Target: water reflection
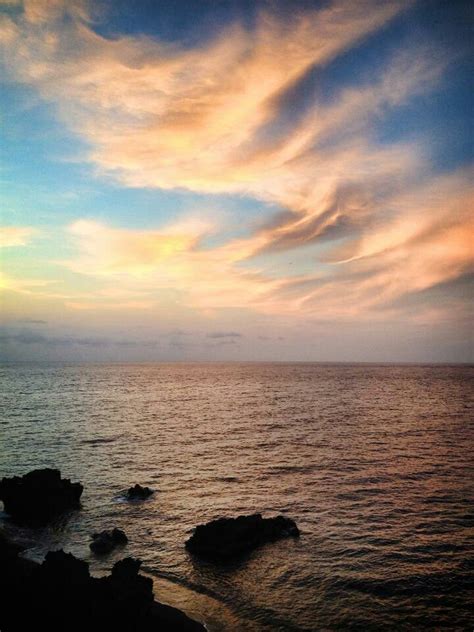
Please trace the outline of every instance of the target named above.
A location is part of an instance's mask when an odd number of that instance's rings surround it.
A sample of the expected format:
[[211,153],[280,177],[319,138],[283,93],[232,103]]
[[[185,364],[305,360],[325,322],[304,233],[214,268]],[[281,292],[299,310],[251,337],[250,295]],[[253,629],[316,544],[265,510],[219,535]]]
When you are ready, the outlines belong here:
[[[128,552],[143,559],[145,568],[157,577],[171,601],[173,590],[163,586],[169,579],[180,584],[183,600],[213,612],[213,621],[233,630],[239,620],[246,630],[309,630],[329,628],[416,629],[423,627],[464,627],[469,620],[468,584],[472,571],[466,564],[469,548],[469,529],[473,527],[472,503],[472,367],[331,366],[303,364],[155,365],[27,366],[2,368],[4,418],[8,421],[0,430],[4,447],[0,454],[0,472],[11,475],[42,466],[59,466],[65,476],[84,482],[83,509],[60,527],[35,534],[36,554],[60,545],[91,562],[98,571],[110,568],[115,559],[94,560],[88,551],[89,533],[117,526],[129,534]],[[221,516],[259,511],[267,515],[285,513],[296,520],[303,533],[299,542],[278,542],[258,550],[229,570],[195,562],[183,548],[193,526]],[[127,486],[138,481],[157,490],[154,495],[142,505],[115,502]],[[193,599],[186,586],[205,597]]]

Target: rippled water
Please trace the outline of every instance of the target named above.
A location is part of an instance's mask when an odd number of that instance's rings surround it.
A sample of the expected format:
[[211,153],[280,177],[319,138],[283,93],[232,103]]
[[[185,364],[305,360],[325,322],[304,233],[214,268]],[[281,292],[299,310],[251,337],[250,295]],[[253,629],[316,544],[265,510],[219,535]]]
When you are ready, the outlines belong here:
[[[473,581],[473,479],[472,367],[287,364],[192,364],[14,365],[1,367],[2,395],[0,475],[14,475],[36,467],[53,466],[85,485],[82,510],[52,528],[20,534],[31,540],[33,556],[40,557],[47,549],[61,546],[90,561],[97,572],[108,569],[123,550],[98,561],[92,558],[88,546],[90,532],[118,525],[126,531],[131,542],[124,551],[142,558],[146,571],[155,576],[155,591],[159,599],[183,608],[215,630],[436,629],[473,629],[468,592]],[[193,526],[213,518],[257,511],[269,516],[282,512],[295,519],[303,532],[300,540],[286,540],[263,547],[235,566],[223,569],[194,561],[182,547]],[[144,503],[121,502],[120,491],[136,481],[156,488],[156,494]]]

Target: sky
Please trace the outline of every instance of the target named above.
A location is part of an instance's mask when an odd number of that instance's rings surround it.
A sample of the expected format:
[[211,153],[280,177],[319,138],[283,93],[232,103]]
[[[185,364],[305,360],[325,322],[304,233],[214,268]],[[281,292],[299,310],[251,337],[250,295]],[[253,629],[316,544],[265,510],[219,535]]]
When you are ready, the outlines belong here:
[[1,152],[0,183],[0,358],[6,361],[165,361],[186,360],[416,362],[468,362],[473,360],[472,311],[473,230],[472,199],[472,13],[468,2],[424,0],[242,1],[216,0],[0,0]]

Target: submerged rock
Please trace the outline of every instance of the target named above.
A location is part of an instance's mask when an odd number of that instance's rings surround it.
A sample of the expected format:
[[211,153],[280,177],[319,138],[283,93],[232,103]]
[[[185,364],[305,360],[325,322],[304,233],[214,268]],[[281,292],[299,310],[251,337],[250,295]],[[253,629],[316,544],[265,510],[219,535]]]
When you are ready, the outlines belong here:
[[150,487],[144,487],[138,484],[136,484],[129,488],[127,492],[127,498],[132,500],[139,499],[146,499],[155,492]]
[[234,518],[221,518],[196,527],[193,534],[185,543],[186,548],[192,553],[202,557],[216,561],[224,561],[234,558],[268,542],[272,542],[282,538],[299,536],[299,530],[295,522],[289,518],[280,515],[273,518],[263,518],[260,513]]
[[139,574],[141,561],[131,558],[125,558],[114,565],[111,575],[99,578],[90,577],[88,564],[61,550],[48,553],[42,565],[30,561],[27,566],[18,555],[18,547],[0,539],[0,593],[2,600],[0,611],[0,629],[4,632],[21,632],[32,629],[44,629],[54,632],[94,630],[111,630],[123,632],[138,631],[143,632],[162,631],[205,632],[205,628],[178,610],[153,601],[153,580]]
[[124,531],[116,528],[109,531],[105,530],[99,533],[94,533],[92,536],[92,541],[90,544],[90,549],[97,554],[105,554],[111,552],[117,545],[127,545],[128,539]]
[[80,498],[84,487],[79,483],[73,483],[68,479],[62,479],[59,470],[46,468],[32,471],[20,477],[3,478],[0,482],[0,498],[3,502],[5,511],[16,519],[31,522],[45,522],[60,513],[78,507]]

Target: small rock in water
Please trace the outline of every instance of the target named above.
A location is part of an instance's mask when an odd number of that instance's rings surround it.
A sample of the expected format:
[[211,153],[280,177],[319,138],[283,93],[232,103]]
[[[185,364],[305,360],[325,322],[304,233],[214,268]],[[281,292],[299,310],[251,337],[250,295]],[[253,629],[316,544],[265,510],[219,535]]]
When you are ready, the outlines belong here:
[[79,506],[79,501],[84,487],[79,483],[73,483],[68,479],[62,479],[60,470],[46,468],[32,471],[20,477],[4,478],[0,481],[0,498],[3,502],[5,511],[14,518],[25,521],[43,523],[60,513]]
[[127,492],[127,497],[130,499],[143,499],[147,498],[155,492],[150,487],[144,487],[138,484],[136,484],[129,488]]
[[124,531],[116,528],[110,531],[105,530],[99,533],[92,534],[92,541],[90,544],[90,549],[97,554],[106,554],[113,550],[117,545],[124,545],[129,541]]
[[289,518],[280,515],[273,518],[263,518],[260,513],[234,518],[223,518],[212,521],[206,524],[197,526],[193,534],[187,541],[185,546],[192,553],[214,561],[225,561],[239,556],[265,543],[288,537],[298,537],[300,533],[296,523]]

